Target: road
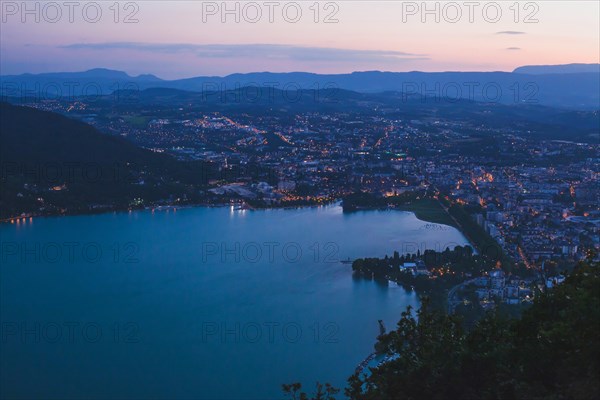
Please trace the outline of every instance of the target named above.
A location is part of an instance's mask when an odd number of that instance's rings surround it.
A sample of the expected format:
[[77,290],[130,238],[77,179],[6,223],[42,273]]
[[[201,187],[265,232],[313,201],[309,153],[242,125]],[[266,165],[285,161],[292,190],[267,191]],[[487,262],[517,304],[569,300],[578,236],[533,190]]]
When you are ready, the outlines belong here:
[[471,279],[463,282],[457,285],[450,289],[448,293],[447,304],[448,302],[448,315],[452,314],[456,305],[460,304],[461,302],[460,300],[454,299],[456,292],[464,286],[466,286],[475,282],[478,278],[473,278]]

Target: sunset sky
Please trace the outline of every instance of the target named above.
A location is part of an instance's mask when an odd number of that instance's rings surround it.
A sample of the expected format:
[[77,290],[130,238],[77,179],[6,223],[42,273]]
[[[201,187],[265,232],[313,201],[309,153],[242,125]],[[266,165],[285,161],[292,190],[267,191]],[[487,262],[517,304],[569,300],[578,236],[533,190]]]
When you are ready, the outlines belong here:
[[[513,1],[479,2],[471,9],[462,2],[427,2],[431,14],[423,14],[423,2],[379,1],[354,1],[320,2],[317,17],[313,0],[290,2],[239,2],[237,11],[224,15],[222,2],[181,1],[177,2],[155,1],[120,2],[118,16],[113,1],[83,2],[70,11],[60,0],[52,5],[29,1],[27,14],[21,2],[2,1],[2,19],[0,41],[0,74],[77,71],[100,67],[122,70],[134,75],[149,73],[168,79],[205,75],[225,75],[237,72],[271,71],[276,72],[301,71],[324,73],[340,73],[369,70],[402,71],[444,71],[451,70],[474,71],[509,71],[521,65],[539,64],[600,63],[600,7],[598,1],[554,1],[520,2],[517,13]],[[227,2],[227,8],[234,10],[237,2]],[[329,24],[323,21],[331,14]],[[269,22],[269,10],[274,21]],[[130,23],[123,22],[130,15]]]

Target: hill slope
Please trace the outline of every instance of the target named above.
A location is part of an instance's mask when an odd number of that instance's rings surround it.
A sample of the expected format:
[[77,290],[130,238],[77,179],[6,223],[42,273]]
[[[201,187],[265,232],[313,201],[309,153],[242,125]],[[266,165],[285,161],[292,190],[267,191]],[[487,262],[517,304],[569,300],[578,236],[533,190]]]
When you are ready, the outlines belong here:
[[[94,209],[110,209],[130,207],[136,197],[148,201],[184,194],[184,189],[179,180],[194,182],[195,174],[189,171],[189,166],[180,163],[166,155],[154,153],[138,147],[124,139],[103,134],[87,124],[54,113],[0,103],[0,158],[2,169],[0,196],[0,214],[2,218],[13,217],[23,212],[45,214],[88,212]],[[135,201],[135,205],[141,205],[141,201]]]
[[98,163],[104,165],[110,165],[115,163],[157,164],[166,161],[165,157],[140,148],[121,138],[103,134],[85,123],[67,118],[58,114],[25,107],[14,106],[6,103],[0,103],[1,125],[0,136],[2,146],[0,150],[0,156],[3,162],[36,163],[63,162]]

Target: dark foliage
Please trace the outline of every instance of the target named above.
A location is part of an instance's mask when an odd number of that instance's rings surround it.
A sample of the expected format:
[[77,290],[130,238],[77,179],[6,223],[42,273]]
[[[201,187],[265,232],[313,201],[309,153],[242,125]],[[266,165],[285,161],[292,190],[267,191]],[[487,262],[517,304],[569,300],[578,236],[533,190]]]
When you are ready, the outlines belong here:
[[380,337],[380,345],[399,357],[371,370],[371,374],[351,377],[346,393],[352,400],[418,399],[600,399],[600,272],[597,266],[582,265],[577,267],[564,283],[538,296],[533,306],[523,312],[522,318],[517,320],[505,320],[498,315],[490,314],[480,321],[469,331],[464,330],[459,318],[430,311],[426,303],[415,315],[410,308],[404,312],[396,330]]

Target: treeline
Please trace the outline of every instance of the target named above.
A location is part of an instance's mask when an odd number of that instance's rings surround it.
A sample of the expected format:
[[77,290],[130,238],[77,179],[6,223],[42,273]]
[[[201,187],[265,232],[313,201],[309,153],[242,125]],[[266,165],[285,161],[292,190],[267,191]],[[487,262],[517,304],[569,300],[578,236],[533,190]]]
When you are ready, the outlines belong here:
[[[463,281],[465,277],[479,275],[483,272],[495,268],[495,262],[476,254],[470,246],[457,246],[453,249],[447,248],[443,251],[426,250],[422,253],[400,255],[398,252],[394,252],[393,257],[356,259],[351,266],[355,276],[370,279],[392,281],[397,283],[407,290],[413,290],[422,297],[428,297],[435,308],[440,310],[446,307],[447,290]],[[429,270],[437,269],[436,278],[431,280],[428,275],[415,275],[409,270],[400,267],[407,262],[415,263],[420,262]]]
[[457,220],[460,226],[462,232],[473,244],[483,256],[491,260],[500,261],[503,268],[508,272],[514,269],[514,261],[509,258],[501,247],[473,218],[461,205],[455,204],[448,208],[449,214]]
[[408,262],[414,262],[421,261],[428,268],[445,265],[452,265],[454,271],[461,273],[470,273],[481,272],[477,269],[484,266],[484,259],[474,253],[473,248],[468,246],[455,246],[452,250],[448,247],[443,251],[439,252],[434,250],[425,250],[422,254],[419,249],[417,253],[401,255],[396,250],[390,258],[387,254],[384,258],[374,258],[356,259],[353,263],[352,267],[355,272],[365,276],[380,277],[391,277],[395,273],[400,272],[400,266]]

